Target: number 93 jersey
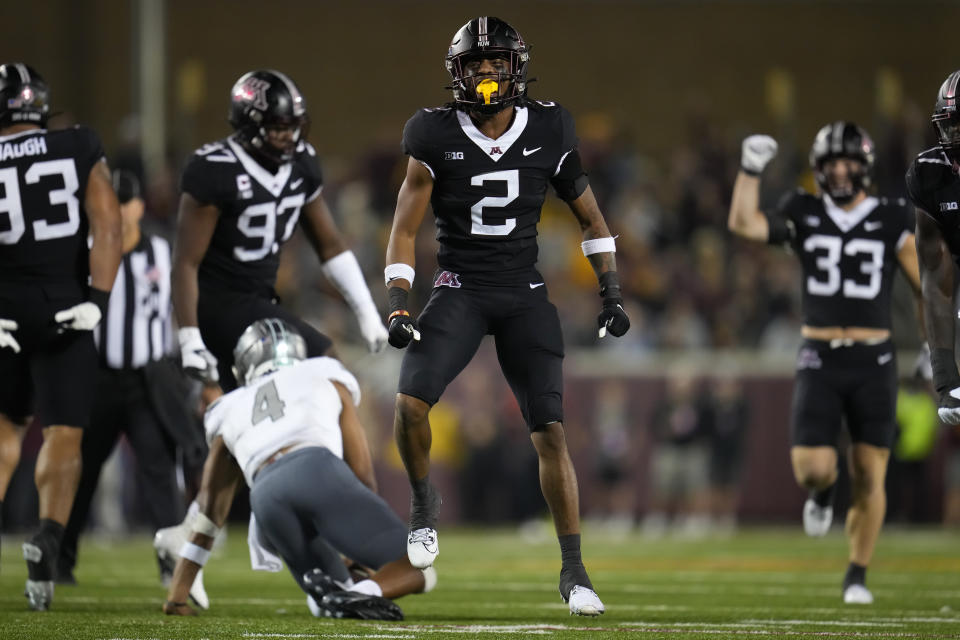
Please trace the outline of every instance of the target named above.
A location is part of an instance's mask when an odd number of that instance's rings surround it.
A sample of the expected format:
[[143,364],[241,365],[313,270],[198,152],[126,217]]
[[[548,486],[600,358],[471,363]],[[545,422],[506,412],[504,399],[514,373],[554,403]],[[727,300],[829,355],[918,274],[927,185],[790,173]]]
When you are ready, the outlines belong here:
[[803,324],[815,327],[846,327],[891,328],[891,295],[898,252],[914,228],[914,217],[905,200],[868,197],[850,211],[840,208],[826,195],[817,197],[800,190],[785,196],[774,213],[768,214],[769,218],[780,217],[791,231],[790,244],[801,260],[803,284],[802,303]]
[[577,144],[573,120],[569,112],[556,103],[531,101],[515,108],[513,122],[504,134],[494,140],[482,134],[465,111],[446,107],[419,110],[406,124],[403,134],[403,151],[425,166],[434,180],[431,201],[440,245],[438,262],[441,269],[460,274],[462,283],[507,284],[527,282],[538,258],[537,227],[548,184],[556,177],[564,160]]
[[278,369],[224,395],[208,408],[204,421],[208,444],[220,435],[243,471],[248,484],[252,485],[253,476],[263,462],[280,449],[293,445],[320,446],[327,448],[338,457],[343,458],[342,434],[339,421],[342,408],[341,397],[332,382],[341,383],[350,394],[355,405],[360,402],[360,389],[357,380],[338,360],[326,356],[304,360]]
[[84,203],[88,179],[92,168],[105,157],[99,137],[90,128],[78,127],[54,131],[33,129],[0,138],[0,282],[74,282],[85,285],[89,273],[88,224]]
[[187,164],[181,180],[181,191],[189,194],[201,204],[216,206],[220,213],[209,247],[199,268],[200,286],[212,284],[235,291],[250,291],[252,283],[270,290],[274,285],[279,262],[279,249],[292,235],[297,225],[302,207],[321,195],[322,178],[315,150],[305,141],[299,142],[292,162],[282,165],[275,175],[266,170],[231,137],[208,144],[196,151]]

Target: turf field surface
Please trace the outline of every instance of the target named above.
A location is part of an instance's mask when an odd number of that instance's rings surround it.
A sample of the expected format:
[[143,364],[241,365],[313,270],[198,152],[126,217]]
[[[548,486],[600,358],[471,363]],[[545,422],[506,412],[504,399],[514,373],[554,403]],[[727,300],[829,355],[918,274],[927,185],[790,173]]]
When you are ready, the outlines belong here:
[[877,599],[873,606],[843,605],[839,585],[845,566],[845,541],[839,529],[819,540],[805,538],[798,527],[787,529],[749,529],[727,538],[648,540],[637,535],[612,535],[587,527],[584,537],[584,555],[592,578],[608,612],[599,618],[571,618],[556,592],[560,551],[545,525],[536,536],[521,536],[512,530],[440,530],[439,585],[432,593],[399,599],[407,619],[400,623],[320,620],[309,616],[304,597],[287,573],[250,572],[243,528],[231,530],[224,548],[208,565],[206,585],[213,606],[196,618],[169,618],[159,613],[163,596],[148,536],[106,542],[85,538],[77,571],[78,587],[57,586],[51,612],[28,612],[22,592],[27,571],[18,551],[22,537],[5,536],[0,559],[0,638],[154,639],[419,638],[517,638],[530,635],[546,638],[713,638],[960,638],[960,534],[939,530],[890,530],[883,533],[867,582]]

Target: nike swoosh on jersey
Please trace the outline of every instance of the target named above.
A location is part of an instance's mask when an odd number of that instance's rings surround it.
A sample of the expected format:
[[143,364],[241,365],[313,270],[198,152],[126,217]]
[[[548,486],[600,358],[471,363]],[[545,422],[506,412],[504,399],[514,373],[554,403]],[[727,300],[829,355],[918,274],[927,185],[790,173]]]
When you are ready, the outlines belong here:
[[542,149],[542,147],[543,146],[528,150],[527,148],[523,148],[522,152],[523,156],[528,156]]
[[529,283],[529,285],[530,289],[534,289],[544,285],[546,283],[540,282],[542,283]]
[[893,353],[889,353],[882,354],[877,357],[877,361],[880,366],[885,365],[893,359]]
[[301,178],[289,184],[291,189],[295,189],[299,187],[302,183],[304,179],[305,178]]

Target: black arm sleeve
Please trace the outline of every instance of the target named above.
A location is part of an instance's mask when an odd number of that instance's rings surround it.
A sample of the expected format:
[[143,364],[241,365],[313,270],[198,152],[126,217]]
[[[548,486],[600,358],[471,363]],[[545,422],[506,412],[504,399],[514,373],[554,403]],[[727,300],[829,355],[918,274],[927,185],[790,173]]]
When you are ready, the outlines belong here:
[[800,192],[795,191],[784,195],[773,212],[765,211],[764,214],[768,221],[768,244],[779,245],[792,242],[795,237],[795,231],[794,214],[798,207]]
[[588,176],[583,169],[578,151],[574,147],[563,159],[556,174],[551,178],[551,182],[559,198],[569,202],[577,199],[586,189],[589,184]]

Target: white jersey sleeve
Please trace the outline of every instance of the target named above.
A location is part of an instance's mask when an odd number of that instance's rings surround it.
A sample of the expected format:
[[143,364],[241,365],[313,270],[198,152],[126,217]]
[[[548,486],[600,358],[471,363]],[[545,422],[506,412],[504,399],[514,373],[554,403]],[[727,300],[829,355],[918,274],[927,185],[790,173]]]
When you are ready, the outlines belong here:
[[360,389],[356,379],[335,358],[314,358],[277,370],[227,394],[211,406],[204,419],[208,442],[220,435],[242,469],[248,484],[252,486],[253,476],[263,462],[280,449],[291,446],[323,446],[342,459],[343,446],[339,420],[342,409],[341,398],[333,382],[344,384],[356,404],[360,400]]

